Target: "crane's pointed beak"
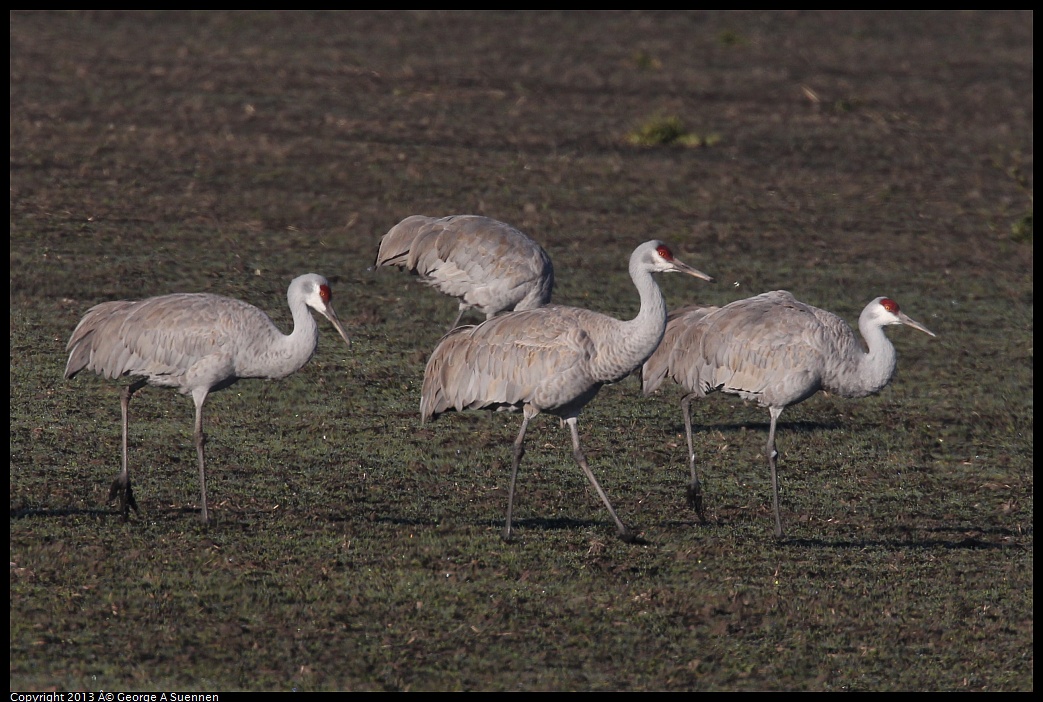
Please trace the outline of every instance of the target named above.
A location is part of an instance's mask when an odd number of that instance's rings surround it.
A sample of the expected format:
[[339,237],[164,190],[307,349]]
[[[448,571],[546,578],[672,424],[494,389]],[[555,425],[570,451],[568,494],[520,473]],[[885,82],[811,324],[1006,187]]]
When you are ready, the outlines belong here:
[[915,329],[919,330],[933,337],[937,336],[922,324],[900,311],[898,315],[900,322]]
[[673,262],[677,268],[666,272],[680,272],[711,282],[715,279],[713,277],[694,268],[674,258]]
[[332,305],[332,303],[328,303],[322,313],[333,325],[340,335],[345,341],[350,348],[351,345],[351,341]]

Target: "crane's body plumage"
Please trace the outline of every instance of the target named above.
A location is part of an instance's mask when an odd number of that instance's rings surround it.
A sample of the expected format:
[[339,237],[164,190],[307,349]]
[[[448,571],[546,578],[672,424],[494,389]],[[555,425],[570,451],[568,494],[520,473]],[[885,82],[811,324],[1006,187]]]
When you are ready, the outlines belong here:
[[896,369],[896,350],[883,332],[883,326],[902,323],[934,336],[925,326],[905,315],[891,299],[881,297],[870,302],[862,312],[859,323],[862,341],[841,317],[799,301],[790,292],[779,290],[736,301],[722,307],[690,306],[671,311],[662,343],[642,367],[642,388],[645,395],[654,392],[667,377],[675,381],[689,393],[682,399],[691,471],[688,499],[702,513],[701,489],[696,475],[689,404],[692,400],[719,391],[753,401],[769,409],[771,420],[766,450],[771,468],[775,495],[776,534],[781,537],[776,470],[775,431],[778,417],[784,408],[802,402],[822,390],[847,398],[858,398],[877,393],[891,381]]
[[[500,316],[476,326],[458,328],[441,342],[438,353],[432,355],[428,368],[430,393],[424,393],[421,411],[424,418],[449,410],[492,408],[521,410],[526,403],[543,412],[567,416],[578,400],[593,396],[603,384],[617,382],[631,373],[655,347],[654,333],[643,344],[623,333],[624,322],[586,309],[548,304],[542,308]],[[620,349],[607,344],[609,338],[620,338],[635,348]]]
[[576,422],[580,410],[596,395],[602,385],[623,379],[650,356],[661,340],[666,321],[665,302],[651,273],[676,271],[710,280],[706,275],[674,259],[667,246],[656,240],[637,247],[630,259],[630,273],[641,297],[641,309],[633,320],[623,321],[586,309],[556,305],[499,315],[475,326],[458,327],[443,337],[430,357],[425,370],[421,401],[421,416],[424,421],[444,412],[471,409],[511,410],[523,412],[523,423],[515,447],[505,538],[510,538],[513,489],[527,425],[531,418],[542,412],[559,416],[571,428],[574,457],[603,500],[624,539],[631,538],[593,477],[580,450]]
[[111,380],[125,375],[146,377],[151,385],[177,388],[183,392],[205,385],[209,387],[234,379],[257,378],[278,379],[295,372],[309,360],[317,342],[317,325],[296,329],[299,340],[283,334],[263,311],[242,301],[218,295],[179,293],[136,301],[115,301],[100,304],[89,310],[73,334],[70,344],[72,350],[65,377],[85,368]]
[[[592,357],[596,352],[590,337],[582,327],[569,325],[566,321],[568,314],[556,309],[542,308],[547,312],[535,315],[525,311],[475,326],[458,327],[439,344],[437,353],[432,355],[425,373],[427,391],[422,394],[421,415],[426,419],[448,410],[487,408],[520,410],[528,402],[543,411],[557,409],[570,400],[573,386],[594,383],[580,360]],[[551,366],[549,373],[543,370],[544,366]]]
[[554,283],[553,266],[546,251],[521,231],[503,222],[478,215],[455,215],[441,218],[413,215],[396,224],[381,240],[374,266],[397,266],[417,275],[421,281],[459,300],[459,312],[451,328],[455,327],[468,309],[476,309],[489,319],[501,311],[534,309],[550,302]]
[[113,495],[121,493],[124,519],[129,505],[136,508],[131,494],[126,455],[127,409],[131,395],[144,384],[173,388],[193,397],[196,407],[196,436],[203,487],[202,518],[207,521],[202,425],[202,408],[208,394],[246,378],[280,379],[297,371],[313,356],[318,340],[318,327],[308,308],[314,309],[327,317],[350,346],[349,339],[332,306],[328,282],[322,276],[308,274],[291,281],[287,296],[295,327],[289,335],[283,334],[263,311],[240,300],[206,293],[178,293],[139,300],[121,300],[101,303],[88,310],[75,329],[67,345],[69,356],[64,376],[68,379],[85,369],[112,380],[124,376],[138,378],[123,393],[124,470],[113,486]]

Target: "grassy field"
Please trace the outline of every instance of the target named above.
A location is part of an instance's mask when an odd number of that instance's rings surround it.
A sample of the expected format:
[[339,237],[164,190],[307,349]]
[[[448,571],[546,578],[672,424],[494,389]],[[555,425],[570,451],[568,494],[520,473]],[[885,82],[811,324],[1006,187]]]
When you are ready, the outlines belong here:
[[[1014,12],[871,13],[743,12],[363,12],[332,13],[10,12],[10,563],[11,690],[932,690],[1033,690],[1033,13]],[[820,395],[783,413],[778,433],[783,540],[774,539],[769,475],[763,453],[768,411],[715,395],[692,406],[710,523],[702,525],[685,503],[686,449],[677,385],[643,398],[635,378],[604,388],[579,418],[589,464],[621,517],[645,542],[625,545],[572,458],[568,435],[551,416],[533,421],[516,493],[514,541],[500,539],[517,415],[464,412],[421,425],[418,408],[425,360],[455,314],[456,303],[394,269],[371,270],[379,238],[404,216],[483,213],[518,226],[546,247],[557,273],[555,301],[631,318],[638,307],[626,260],[640,242],[659,237],[716,283],[672,275],[659,280],[669,304],[718,304],[781,287],[854,323],[867,301],[886,294],[938,335],[889,328],[899,356],[896,380],[879,395],[856,401]],[[286,285],[305,271],[327,275],[351,348],[321,319],[318,353],[299,373],[278,382],[244,381],[207,400],[209,526],[201,525],[191,400],[168,390],[143,389],[131,407],[130,459],[140,511],[124,524],[106,496],[120,463],[119,384],[87,373],[65,382],[65,345],[80,316],[95,302],[184,291],[208,291],[253,302],[289,332]]]

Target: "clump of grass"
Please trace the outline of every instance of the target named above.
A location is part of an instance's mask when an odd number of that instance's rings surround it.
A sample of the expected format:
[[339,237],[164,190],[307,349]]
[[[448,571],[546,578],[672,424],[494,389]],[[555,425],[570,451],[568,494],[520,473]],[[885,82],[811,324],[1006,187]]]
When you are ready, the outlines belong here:
[[1011,226],[1011,238],[1015,241],[1021,243],[1031,243],[1033,238],[1033,212],[1028,212]]
[[645,50],[637,50],[633,56],[633,60],[636,66],[642,70],[661,70],[663,66],[662,62],[657,58],[653,56]]
[[720,135],[716,134],[700,135],[687,130],[682,120],[676,116],[657,116],[648,120],[627,135],[627,141],[631,144],[639,146],[652,146],[676,144],[683,146],[694,147],[712,146],[720,142]]
[[743,37],[736,31],[728,29],[721,31],[718,35],[718,39],[722,45],[729,46],[738,46],[746,43]]
[[835,113],[848,113],[854,111],[858,105],[857,101],[845,98],[841,98],[834,101],[832,108]]

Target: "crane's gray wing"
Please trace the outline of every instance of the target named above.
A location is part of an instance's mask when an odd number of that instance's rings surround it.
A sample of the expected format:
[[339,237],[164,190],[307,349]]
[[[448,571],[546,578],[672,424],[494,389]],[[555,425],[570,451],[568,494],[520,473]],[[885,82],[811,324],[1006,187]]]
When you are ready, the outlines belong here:
[[792,404],[814,393],[820,387],[825,354],[830,351],[827,335],[813,308],[798,301],[785,291],[775,291],[732,303],[705,317],[699,349],[686,381],[707,392],[718,389],[763,403]]
[[550,261],[544,250],[528,237],[508,224],[485,217],[463,215],[442,218],[417,235],[410,256],[410,267],[427,282],[449,296],[461,298],[469,305],[482,309],[510,309],[524,298],[533,285],[542,284],[545,289],[540,294],[540,305],[549,300],[553,277]]
[[648,395],[658,389],[667,376],[674,377],[677,368],[684,363],[689,349],[698,347],[703,328],[696,324],[706,316],[719,308],[711,306],[689,305],[671,311],[667,316],[667,324],[662,341],[650,358],[641,367],[641,385],[643,394]]
[[378,252],[374,263],[375,267],[388,266],[396,266],[402,268],[411,268],[410,259],[410,252],[418,235],[423,231],[430,229],[431,224],[438,220],[434,218],[421,215],[414,215],[404,219],[393,227],[382,237],[378,247]]
[[65,376],[70,378],[85,367],[107,378],[136,375],[148,377],[154,384],[179,385],[187,374],[199,371],[204,358],[209,366],[222,365],[229,376],[234,370],[234,357],[239,347],[245,344],[270,344],[273,336],[280,333],[265,313],[239,300],[208,294],[173,294],[139,301],[117,301],[100,304],[90,309],[75,329],[67,346],[70,354]]
[[421,416],[425,419],[446,411],[479,408],[520,408],[527,403],[539,410],[551,410],[569,404],[599,384],[590,378],[588,366],[596,352],[590,337],[563,308],[553,306],[501,315],[476,326],[458,328],[444,337],[432,354],[426,366],[421,401]]
[[65,348],[69,355],[64,376],[68,380],[88,366],[107,377],[118,377],[121,373],[109,374],[108,368],[112,363],[102,365],[92,364],[92,359],[97,349],[112,344],[106,341],[116,335],[128,308],[132,307],[137,301],[120,300],[101,303],[89,309],[74,330]]

